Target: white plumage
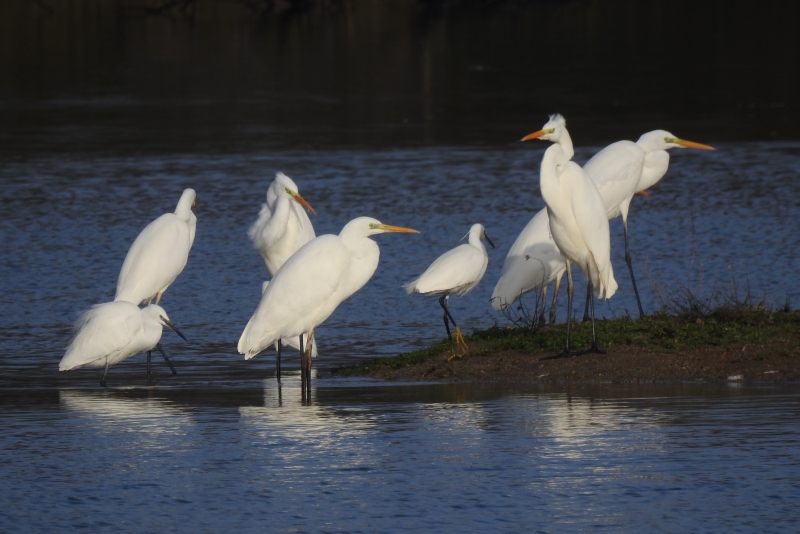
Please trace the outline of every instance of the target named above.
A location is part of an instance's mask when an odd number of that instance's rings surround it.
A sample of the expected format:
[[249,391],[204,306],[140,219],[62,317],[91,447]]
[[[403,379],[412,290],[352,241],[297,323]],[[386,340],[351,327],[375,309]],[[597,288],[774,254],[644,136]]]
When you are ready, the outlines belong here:
[[167,326],[183,337],[171,323],[164,309],[154,303],[142,309],[135,305],[126,301],[114,301],[94,306],[82,315],[76,324],[76,333],[59,365],[59,371],[65,371],[85,366],[96,367],[110,367],[138,353],[149,351],[157,345],[162,335],[163,326]]
[[566,268],[565,260],[552,238],[550,231],[547,209],[543,208],[527,224],[515,241],[507,255],[498,281],[492,293],[492,305],[495,310],[504,310],[528,291],[545,288],[552,280],[559,281]]
[[122,265],[118,280],[115,301],[125,301],[137,305],[146,300],[148,301],[155,297],[158,304],[162,295],[184,269],[195,237],[196,225],[196,218],[191,208],[196,205],[195,201],[196,195],[194,189],[185,189],[174,212],[162,215],[146,226],[137,237],[131,246]]
[[248,230],[248,235],[261,256],[270,275],[274,276],[283,264],[301,247],[316,237],[312,224],[304,208],[314,213],[313,209],[299,194],[297,186],[291,178],[279,171],[267,192],[266,202],[262,206],[258,218]]
[[[238,351],[249,359],[274,344],[277,340],[290,338],[305,334],[313,340],[313,330],[330,316],[338,305],[366,284],[376,270],[380,254],[378,246],[369,236],[386,232],[417,232],[410,229],[385,225],[373,218],[359,217],[349,222],[338,235],[325,235],[317,237],[302,247],[282,265],[265,290],[256,310],[243,331],[238,344]],[[310,358],[305,364],[303,377],[310,376]]]

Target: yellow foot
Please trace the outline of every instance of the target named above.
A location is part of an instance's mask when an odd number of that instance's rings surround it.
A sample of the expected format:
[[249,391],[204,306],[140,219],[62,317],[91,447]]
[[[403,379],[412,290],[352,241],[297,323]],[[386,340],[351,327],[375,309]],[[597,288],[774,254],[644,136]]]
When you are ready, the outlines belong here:
[[452,356],[447,360],[450,361],[456,358],[460,358],[464,356],[468,351],[468,347],[466,343],[460,330],[460,328],[456,327],[454,336],[454,344],[452,348]]

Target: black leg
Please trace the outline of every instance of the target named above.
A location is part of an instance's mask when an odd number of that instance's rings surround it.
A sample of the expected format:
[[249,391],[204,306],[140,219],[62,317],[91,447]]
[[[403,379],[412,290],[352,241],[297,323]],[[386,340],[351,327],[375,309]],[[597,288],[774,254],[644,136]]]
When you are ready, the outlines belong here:
[[590,278],[588,283],[588,287],[590,288],[589,294],[590,300],[591,324],[592,324],[592,344],[591,351],[597,353],[605,353],[599,349],[597,340],[595,322],[595,313],[593,295],[593,286]]
[[150,350],[148,351],[147,352],[146,368],[147,374],[147,380],[148,384],[152,383],[151,370],[151,350]]
[[306,400],[306,382],[304,348],[304,342],[303,337],[304,336],[300,335],[299,339],[301,358],[301,391],[302,401],[305,402]]
[[109,368],[109,361],[107,357],[107,359],[105,369],[103,376],[101,380],[100,384],[102,387],[106,387],[106,380]]
[[169,359],[167,355],[161,346],[159,342],[158,344],[157,342],[156,347],[159,351],[170,368],[173,376],[178,374],[175,368]]
[[588,322],[591,318],[589,312],[590,302],[593,296],[592,293],[592,285],[590,280],[587,286],[587,291],[584,311],[583,322]]
[[278,340],[277,344],[276,367],[276,375],[279,386],[281,382],[281,353],[282,345],[281,340]]
[[[444,311],[443,319],[445,325],[448,338],[449,340],[451,337],[451,333],[449,328],[448,319],[449,313],[447,309],[445,301],[447,295],[443,295],[439,300],[439,302]],[[455,327],[455,322],[454,325]]]
[[570,261],[568,259],[566,262],[567,269],[566,269],[568,281],[568,286],[567,290],[568,294],[567,318],[566,329],[566,337],[564,355],[569,357],[570,351],[570,334],[572,313],[573,291],[573,284]]
[[640,315],[640,318],[644,316],[643,307],[642,307],[633,271],[632,267],[632,263],[631,256],[629,251],[627,229],[627,222],[623,218],[623,230],[625,249],[625,260],[628,268],[632,283]]

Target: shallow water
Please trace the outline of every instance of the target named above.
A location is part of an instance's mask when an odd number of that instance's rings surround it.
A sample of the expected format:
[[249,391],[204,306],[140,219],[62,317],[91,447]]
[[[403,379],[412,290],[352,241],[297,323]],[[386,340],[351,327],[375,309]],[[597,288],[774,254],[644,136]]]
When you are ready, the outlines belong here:
[[299,386],[293,377],[280,393],[270,380],[257,387],[88,390],[66,388],[44,395],[18,393],[4,398],[0,455],[0,530],[58,532],[69,530],[160,532],[171,530],[217,532],[224,530],[310,532],[482,531],[587,532],[796,532],[800,523],[800,432],[796,423],[800,410],[800,392],[795,388],[696,387],[576,390],[571,393],[495,385],[384,385],[328,379],[314,382],[311,406],[301,406]]

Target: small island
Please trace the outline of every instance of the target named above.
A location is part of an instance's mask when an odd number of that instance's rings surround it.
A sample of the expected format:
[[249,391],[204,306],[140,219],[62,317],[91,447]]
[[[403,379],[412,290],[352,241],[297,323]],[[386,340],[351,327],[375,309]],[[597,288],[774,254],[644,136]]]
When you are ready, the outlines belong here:
[[469,348],[465,354],[453,356],[453,347],[446,339],[426,349],[369,361],[358,366],[335,369],[339,376],[360,376],[397,381],[495,381],[551,384],[636,383],[669,383],[741,381],[771,383],[787,383],[800,381],[800,311],[777,310],[755,307],[721,307],[709,313],[687,313],[672,315],[663,312],[637,319],[625,318],[597,321],[598,335],[604,354],[584,352],[590,345],[591,324],[573,321],[572,345],[576,354],[557,358],[563,351],[565,324],[506,327],[497,326],[473,333],[465,338]]

